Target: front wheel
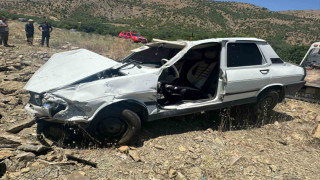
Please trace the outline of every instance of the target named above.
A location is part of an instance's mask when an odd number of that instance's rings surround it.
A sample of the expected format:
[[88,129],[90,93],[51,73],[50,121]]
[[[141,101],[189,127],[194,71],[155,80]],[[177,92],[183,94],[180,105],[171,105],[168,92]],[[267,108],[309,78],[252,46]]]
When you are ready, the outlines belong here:
[[[96,134],[99,140],[103,142],[111,142],[119,144],[125,144],[130,142],[135,136],[139,135],[141,128],[141,121],[138,115],[134,112],[128,109],[122,109],[124,110],[117,109],[113,109],[99,115],[98,116],[95,120],[94,126],[94,134]],[[92,131],[92,129],[89,130]]]

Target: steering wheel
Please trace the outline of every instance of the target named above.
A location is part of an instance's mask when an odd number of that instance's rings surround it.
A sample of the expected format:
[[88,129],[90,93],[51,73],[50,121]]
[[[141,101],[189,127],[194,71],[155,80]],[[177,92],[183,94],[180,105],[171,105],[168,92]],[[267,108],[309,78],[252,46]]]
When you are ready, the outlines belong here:
[[[171,67],[170,65],[171,69],[172,67],[175,73],[175,77],[178,78],[179,78],[180,75],[178,69],[174,66],[176,65],[172,65]],[[163,58],[162,60],[161,58],[161,61],[162,65],[163,65],[169,61],[169,60]]]

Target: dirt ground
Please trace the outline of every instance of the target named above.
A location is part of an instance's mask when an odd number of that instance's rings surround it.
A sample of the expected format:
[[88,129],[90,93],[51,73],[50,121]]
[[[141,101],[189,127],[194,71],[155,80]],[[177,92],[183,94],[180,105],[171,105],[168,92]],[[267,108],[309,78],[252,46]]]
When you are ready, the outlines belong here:
[[[243,114],[236,114],[231,116],[228,109],[181,117],[166,119],[143,124],[142,134],[137,142],[129,146],[112,146],[104,148],[85,148],[81,146],[69,148],[54,146],[50,148],[42,146],[36,138],[36,125],[23,109],[28,100],[28,94],[21,89],[34,72],[54,53],[71,49],[72,46],[65,48],[53,48],[29,47],[22,42],[14,41],[17,47],[11,48],[0,47],[0,172],[2,179],[92,179],[161,179],[193,180],[226,179],[320,179],[320,138],[317,134],[317,127],[320,122],[320,105],[289,99],[282,103],[277,105],[270,118],[261,127],[242,124],[236,124],[237,120],[242,118]],[[27,127],[18,132],[12,129],[23,122],[30,122],[31,127]],[[68,155],[92,162],[93,163],[72,160]],[[6,166],[6,172],[1,168]],[[5,132],[9,130],[14,133]],[[1,171],[5,173],[2,177]]]

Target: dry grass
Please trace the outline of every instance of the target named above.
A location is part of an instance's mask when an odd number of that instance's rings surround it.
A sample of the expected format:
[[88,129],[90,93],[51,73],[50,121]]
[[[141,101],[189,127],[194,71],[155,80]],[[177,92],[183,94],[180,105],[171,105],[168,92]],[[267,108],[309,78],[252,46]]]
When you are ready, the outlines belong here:
[[[53,27],[53,31],[51,35],[50,44],[51,47],[57,49],[63,49],[68,50],[77,47],[87,49],[116,60],[120,60],[130,54],[130,50],[141,46],[141,44],[134,44],[129,41],[108,35],[106,36],[94,34],[90,34],[81,32],[71,32],[67,30]],[[20,47],[26,46],[26,52],[30,48],[26,44],[26,40],[24,28],[24,23],[13,21],[9,22],[10,32],[9,43],[12,44],[22,46]],[[36,29],[35,29],[34,44],[33,49],[43,50],[47,48],[40,47],[41,33]],[[35,28],[39,26],[35,24]]]

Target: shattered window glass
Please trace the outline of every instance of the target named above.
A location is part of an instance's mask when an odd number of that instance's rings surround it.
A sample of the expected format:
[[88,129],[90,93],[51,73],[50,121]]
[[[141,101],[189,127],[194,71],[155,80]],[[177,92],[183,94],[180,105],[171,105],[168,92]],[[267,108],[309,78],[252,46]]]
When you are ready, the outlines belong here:
[[163,59],[167,59],[169,60],[177,54],[180,50],[181,49],[175,49],[163,47],[152,47],[148,49],[140,52],[133,53],[130,59],[138,61],[145,65],[149,65],[148,64],[152,65],[156,65],[156,67],[160,67],[162,65],[161,60]]

